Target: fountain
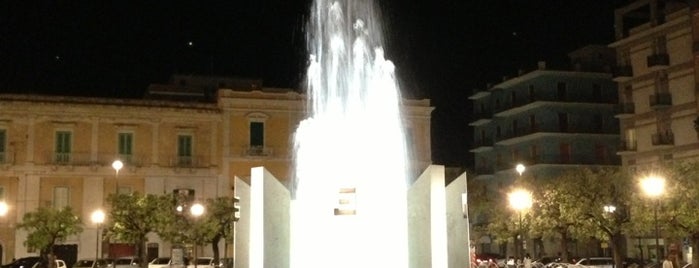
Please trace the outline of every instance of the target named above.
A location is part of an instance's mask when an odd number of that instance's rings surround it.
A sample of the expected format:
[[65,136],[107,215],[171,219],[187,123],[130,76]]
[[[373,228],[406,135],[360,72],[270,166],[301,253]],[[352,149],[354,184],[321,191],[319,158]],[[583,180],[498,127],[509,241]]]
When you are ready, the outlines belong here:
[[412,177],[403,123],[400,91],[394,75],[394,65],[384,58],[380,23],[373,0],[314,0],[308,25],[309,63],[307,75],[308,118],[300,122],[294,137],[294,174],[291,185],[282,183],[264,167],[252,167],[249,185],[240,178],[235,178],[236,195],[240,197],[240,221],[236,223],[235,267],[266,268],[315,268],[319,267],[348,268],[365,267],[426,268],[469,267],[469,242],[465,172],[445,187],[445,166],[430,165],[418,178]]
[[295,136],[295,178],[290,207],[290,265],[294,267],[408,267],[407,210],[408,157],[400,108],[400,92],[394,74],[394,65],[384,58],[382,31],[374,0],[315,0],[312,6],[308,30],[310,61],[307,74],[307,89],[310,117],[301,122]]

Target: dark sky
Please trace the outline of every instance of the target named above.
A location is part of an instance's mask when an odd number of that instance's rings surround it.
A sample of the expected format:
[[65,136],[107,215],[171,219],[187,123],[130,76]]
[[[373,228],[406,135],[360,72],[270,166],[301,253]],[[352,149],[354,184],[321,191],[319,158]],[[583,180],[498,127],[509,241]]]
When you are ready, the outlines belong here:
[[[263,79],[266,86],[298,88],[303,76],[306,61],[304,24],[308,16],[309,0],[147,1],[98,1],[57,0],[53,1],[0,1],[0,92],[12,92],[136,98],[141,96],[149,83],[166,82],[172,73],[212,74]],[[566,63],[566,53],[588,44],[610,44],[613,40],[613,10],[627,0],[494,0],[484,1],[462,0],[381,0],[381,5],[387,38],[386,55],[395,63],[403,90],[408,94],[430,97],[436,109],[433,115],[433,161],[439,164],[471,166],[469,119],[470,109],[468,97],[476,89],[484,89],[487,82],[499,82],[502,75],[512,75],[518,69],[532,69],[540,59],[554,66]]]

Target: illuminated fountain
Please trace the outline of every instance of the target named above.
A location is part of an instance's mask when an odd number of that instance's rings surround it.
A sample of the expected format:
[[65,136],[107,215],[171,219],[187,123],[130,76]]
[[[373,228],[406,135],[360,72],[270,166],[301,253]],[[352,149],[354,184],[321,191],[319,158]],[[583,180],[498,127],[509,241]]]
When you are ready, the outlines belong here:
[[394,65],[384,58],[382,31],[374,0],[314,0],[308,30],[308,42],[311,56],[307,76],[307,89],[310,117],[301,122],[295,136],[296,156],[296,172],[291,207],[290,267],[408,267],[407,210],[407,183],[408,157],[400,110],[400,94],[394,75]]

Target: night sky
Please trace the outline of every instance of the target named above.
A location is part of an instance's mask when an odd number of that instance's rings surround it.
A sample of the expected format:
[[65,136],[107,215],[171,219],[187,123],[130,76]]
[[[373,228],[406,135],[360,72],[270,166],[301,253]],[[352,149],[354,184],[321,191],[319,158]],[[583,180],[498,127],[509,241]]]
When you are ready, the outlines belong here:
[[[151,1],[97,1],[58,0],[54,1],[0,1],[0,93],[31,93],[130,98],[139,98],[150,83],[164,83],[173,74],[201,74],[263,79],[265,86],[299,88],[306,66],[306,50],[304,26],[308,16],[309,0]],[[627,2],[623,0],[498,0],[482,1],[460,0],[382,0],[380,4],[386,29],[386,56],[395,63],[402,89],[407,96],[431,98],[436,109],[433,115],[433,161],[438,164],[467,167],[473,166],[470,152],[471,134],[467,125],[470,120],[470,104],[467,98],[476,89],[484,89],[487,83],[501,81],[501,76],[512,76],[519,69],[532,70],[540,60],[546,61],[550,67],[565,66],[568,52],[588,44],[608,44],[613,42],[613,10]]]

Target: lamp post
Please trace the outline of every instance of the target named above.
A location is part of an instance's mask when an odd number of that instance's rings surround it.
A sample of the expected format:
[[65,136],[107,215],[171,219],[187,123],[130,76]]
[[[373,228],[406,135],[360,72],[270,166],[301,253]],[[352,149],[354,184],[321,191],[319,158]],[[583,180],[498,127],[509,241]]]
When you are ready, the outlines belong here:
[[526,169],[524,165],[520,163],[521,164],[517,164],[515,169],[519,175],[521,177],[523,173]]
[[660,196],[664,193],[665,183],[665,179],[661,177],[655,176],[649,176],[641,180],[641,187],[645,194],[656,201],[654,205],[654,213],[655,235],[656,259],[658,262],[661,258],[660,254],[659,239],[658,212],[660,204]]
[[[190,213],[194,218],[196,221],[204,212],[204,207],[200,204],[198,203],[194,203],[190,208]],[[194,268],[197,268],[197,261],[198,263],[197,255],[198,243],[196,239],[195,238],[194,249]],[[197,230],[197,228],[194,229]],[[197,235],[196,232],[195,235]]]
[[9,210],[9,208],[6,202],[2,201],[0,201],[0,217],[2,217],[6,216]]
[[104,221],[105,217],[105,213],[101,210],[100,209],[96,210],[91,214],[91,218],[92,222],[96,224],[96,235],[95,262],[97,262],[99,258],[100,252],[99,253],[100,232],[101,226]]
[[118,177],[120,169],[124,166],[123,162],[117,159],[118,160],[113,161],[112,166],[115,171],[115,194],[118,194],[119,189],[118,184]]
[[[523,211],[531,208],[532,204],[532,198],[531,194],[528,190],[522,189],[517,189],[508,194],[508,200],[511,208],[518,212],[519,224],[518,229],[517,236],[521,236],[522,241],[524,239],[523,230],[523,224],[522,215]],[[516,254],[519,259],[523,260],[523,250],[521,240],[518,246],[515,242]]]

